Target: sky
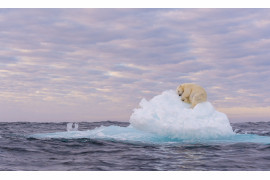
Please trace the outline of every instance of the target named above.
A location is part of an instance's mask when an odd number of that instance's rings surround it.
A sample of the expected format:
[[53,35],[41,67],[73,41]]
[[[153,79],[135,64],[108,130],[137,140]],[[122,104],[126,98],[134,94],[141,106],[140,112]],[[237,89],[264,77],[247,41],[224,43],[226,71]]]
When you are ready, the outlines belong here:
[[138,107],[142,97],[148,100],[166,90],[173,89],[183,83],[196,83],[205,88],[208,94],[208,99],[218,111],[225,112],[231,122],[258,121],[270,121],[270,9],[90,9],[2,9],[0,11],[0,122],[17,121],[55,122],[72,121],[128,121],[133,109]]

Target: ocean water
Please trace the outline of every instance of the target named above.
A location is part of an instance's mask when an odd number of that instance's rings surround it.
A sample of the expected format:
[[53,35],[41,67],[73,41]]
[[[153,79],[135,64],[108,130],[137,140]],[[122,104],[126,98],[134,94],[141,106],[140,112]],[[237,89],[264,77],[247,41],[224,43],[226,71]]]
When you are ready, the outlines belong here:
[[134,109],[128,122],[115,122],[107,121],[103,122],[57,123],[32,123],[28,122],[8,123],[0,123],[0,170],[71,170],[75,171],[128,170],[148,171],[161,170],[171,171],[198,170],[270,170],[270,122],[231,124],[226,114],[217,111],[210,102],[203,102],[190,109],[190,104],[182,102],[174,90],[167,90],[149,100],[142,99],[138,108]]
[[[225,171],[246,170],[250,171],[263,170],[270,171],[270,122],[242,123],[230,123],[235,135],[215,141],[197,140],[190,142],[173,139],[169,141],[157,141],[153,139],[146,141],[139,141],[138,137],[134,136],[133,131],[129,130],[130,123],[105,121],[102,122],[82,122],[78,123],[78,131],[67,131],[67,123],[40,123],[20,122],[0,123],[0,171],[21,170],[25,171],[32,170],[37,171],[52,170],[57,171],[61,170],[86,171],[101,171],[105,170],[114,171],[130,170],[141,171],[148,170],[152,171],[157,170],[176,171],[199,170],[218,170]],[[111,127],[125,128],[126,137],[119,137],[111,134],[110,130],[117,131]],[[86,133],[90,134],[95,130],[102,128],[109,131],[106,136],[87,136]],[[134,137],[134,141],[130,140],[128,132]],[[85,134],[79,134],[83,131]],[[119,130],[115,134],[120,133]],[[238,134],[241,138],[237,138]]]

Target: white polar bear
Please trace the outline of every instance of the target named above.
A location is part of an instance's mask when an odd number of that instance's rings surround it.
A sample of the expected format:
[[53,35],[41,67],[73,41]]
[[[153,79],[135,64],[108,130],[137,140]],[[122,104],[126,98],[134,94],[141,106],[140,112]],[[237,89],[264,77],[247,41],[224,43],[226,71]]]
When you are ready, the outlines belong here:
[[200,86],[195,84],[189,83],[185,83],[180,85],[177,87],[177,92],[180,97],[181,95],[181,100],[187,103],[188,103],[192,104],[192,108],[193,108],[199,103],[207,101],[207,94],[205,90]]

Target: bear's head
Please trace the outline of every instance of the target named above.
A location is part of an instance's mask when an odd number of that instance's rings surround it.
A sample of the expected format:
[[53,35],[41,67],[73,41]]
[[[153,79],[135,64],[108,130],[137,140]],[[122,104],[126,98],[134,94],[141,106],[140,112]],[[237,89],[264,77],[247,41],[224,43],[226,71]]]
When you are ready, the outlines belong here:
[[179,96],[183,96],[182,95],[184,91],[184,89],[182,85],[179,85],[177,88],[177,93]]

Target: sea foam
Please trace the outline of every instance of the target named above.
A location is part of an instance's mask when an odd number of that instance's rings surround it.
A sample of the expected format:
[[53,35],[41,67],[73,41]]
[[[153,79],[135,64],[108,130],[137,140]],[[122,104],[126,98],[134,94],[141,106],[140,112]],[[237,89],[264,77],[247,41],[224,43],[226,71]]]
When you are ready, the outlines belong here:
[[190,104],[183,102],[174,90],[167,90],[161,94],[154,97],[148,101],[143,98],[139,104],[140,108],[134,109],[134,111],[130,118],[130,122],[133,127],[140,130],[153,133],[162,136],[169,137],[173,139],[213,139],[233,135],[234,133],[227,117],[225,114],[217,111],[215,109],[210,102],[204,102],[198,104],[192,109]]

